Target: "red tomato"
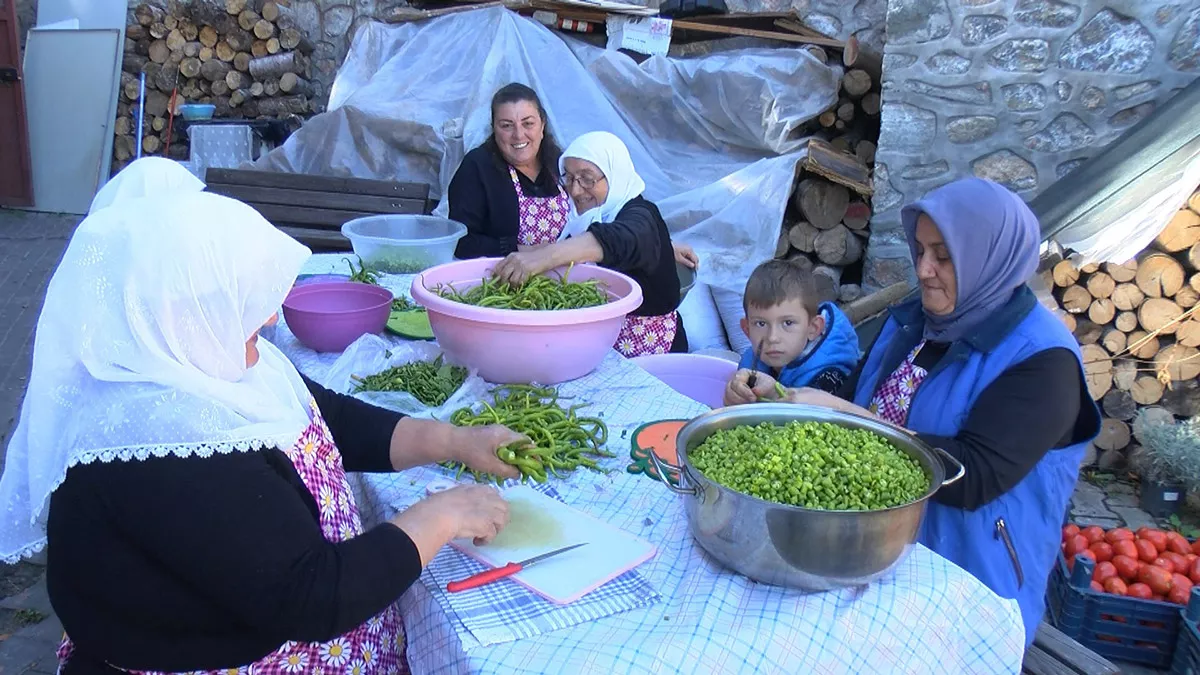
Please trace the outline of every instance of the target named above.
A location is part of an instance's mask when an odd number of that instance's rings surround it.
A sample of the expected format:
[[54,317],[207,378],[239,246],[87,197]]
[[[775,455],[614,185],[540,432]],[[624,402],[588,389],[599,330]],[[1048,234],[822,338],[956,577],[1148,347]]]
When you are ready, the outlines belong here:
[[1134,540],[1119,540],[1113,544],[1114,556],[1124,555],[1135,560],[1139,558],[1138,550]]
[[1062,528],[1062,541],[1065,542],[1081,532],[1080,528],[1074,524],[1068,524]]
[[1113,562],[1098,562],[1095,566],[1092,579],[1102,584],[1106,579],[1117,576],[1117,570]]
[[1119,541],[1128,540],[1132,541],[1135,537],[1132,531],[1126,528],[1115,528],[1108,531],[1105,536],[1106,543],[1115,544]]
[[1089,543],[1085,536],[1081,535],[1076,535],[1067,542],[1066,554],[1069,556],[1075,555],[1088,549]]
[[1190,568],[1190,564],[1186,557],[1178,553],[1167,551],[1168,552],[1162,553],[1160,557],[1171,561],[1174,567],[1174,572],[1181,574],[1187,574]]
[[1112,561],[1119,576],[1127,582],[1131,582],[1136,581],[1139,571],[1140,565],[1137,559],[1123,555],[1116,555]]
[[1162,567],[1153,564],[1143,566],[1139,573],[1138,581],[1147,585],[1155,595],[1160,595],[1164,596],[1171,591],[1172,574]]
[[1113,546],[1104,541],[1093,543],[1089,548],[1094,558],[1099,562],[1111,561],[1114,555]]
[[1200,558],[1196,561],[1193,561],[1188,572],[1189,579],[1195,584],[1200,584]]
[[1098,582],[1094,580],[1090,582],[1090,589],[1097,592],[1104,592],[1104,586]]
[[1190,589],[1186,590],[1185,589],[1176,587],[1171,589],[1171,591],[1167,594],[1166,599],[1169,602],[1180,605],[1187,605],[1189,599]]
[[1149,530],[1139,536],[1140,539],[1151,542],[1159,553],[1163,552],[1167,550],[1167,537],[1166,533],[1160,530]]
[[1106,592],[1116,595],[1126,595],[1128,588],[1124,580],[1118,577],[1110,577],[1104,581],[1103,587]]
[[[1144,562],[1149,563],[1153,563],[1158,557],[1158,550],[1152,542],[1146,539],[1140,539],[1135,542],[1139,559]],[[1074,544],[1078,542],[1078,538],[1072,542]]]
[[1127,595],[1131,597],[1147,599],[1151,598],[1153,594],[1149,586],[1144,583],[1140,582],[1129,584],[1127,588]]
[[1200,558],[1200,555],[1193,553],[1189,553],[1185,555],[1185,557],[1189,563],[1189,564]]
[[1194,584],[1186,575],[1176,573],[1172,577],[1172,590],[1182,588],[1189,592]]
[[1190,544],[1183,536],[1176,532],[1171,532],[1166,535],[1167,539],[1167,550],[1179,554],[1184,555],[1192,552]]
[[1080,532],[1088,541],[1090,545],[1104,540],[1105,533],[1103,529],[1098,526],[1093,525],[1082,529]]
[[1175,574],[1175,567],[1174,562],[1169,559],[1160,556],[1153,561],[1152,564],[1164,569],[1171,574]]
[[1200,539],[1195,540],[1197,541],[1192,542],[1191,546],[1191,550],[1193,554],[1200,555]]

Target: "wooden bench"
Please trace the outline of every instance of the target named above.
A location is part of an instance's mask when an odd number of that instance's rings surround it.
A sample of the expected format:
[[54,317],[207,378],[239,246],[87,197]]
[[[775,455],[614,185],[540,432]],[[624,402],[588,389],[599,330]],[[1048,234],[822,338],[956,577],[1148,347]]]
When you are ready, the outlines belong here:
[[358,217],[382,214],[425,214],[431,211],[428,184],[405,183],[357,178],[350,178],[267,171],[211,168],[206,171],[207,191],[243,201],[253,207],[272,224],[315,250],[334,251],[351,250],[349,242],[339,230],[344,223]]
[[1121,670],[1111,662],[1088,649],[1046,622],[1042,622],[1035,637],[1034,643],[1025,653],[1021,673],[1032,675],[1115,675]]

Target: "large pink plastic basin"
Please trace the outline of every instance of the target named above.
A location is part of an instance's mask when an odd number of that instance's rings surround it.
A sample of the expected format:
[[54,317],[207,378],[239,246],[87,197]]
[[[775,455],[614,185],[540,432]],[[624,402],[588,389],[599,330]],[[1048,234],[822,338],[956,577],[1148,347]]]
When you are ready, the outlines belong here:
[[737,369],[737,364],[726,359],[696,354],[671,353],[637,357],[631,360],[679,393],[714,409],[724,407],[723,396],[725,387]]
[[[626,316],[642,304],[642,291],[635,281],[624,274],[594,265],[576,265],[570,270],[569,281],[599,279],[604,283],[613,299],[603,306],[573,310],[545,311],[509,310],[477,307],[442,298],[436,293],[440,284],[451,284],[459,293],[479,284],[501,260],[497,258],[481,258],[443,264],[424,271],[413,279],[411,293],[415,301],[427,309],[432,330],[439,345],[451,360],[477,369],[485,380],[499,384],[522,383],[555,384],[584,376],[596,368],[613,346]],[[565,267],[548,273],[553,276],[565,272]]]
[[284,301],[283,314],[288,327],[301,343],[317,352],[340,352],[364,334],[382,332],[390,314],[390,306],[394,296],[390,291],[379,286],[348,281],[334,282],[310,283],[294,287]]

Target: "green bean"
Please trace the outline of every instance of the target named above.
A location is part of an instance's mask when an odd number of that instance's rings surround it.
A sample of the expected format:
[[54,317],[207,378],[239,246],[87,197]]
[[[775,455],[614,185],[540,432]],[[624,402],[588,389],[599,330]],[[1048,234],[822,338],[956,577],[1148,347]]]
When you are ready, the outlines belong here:
[[354,263],[348,258],[343,259],[348,265],[351,272],[350,281],[355,282],[378,285],[378,277],[375,271],[367,267],[359,257],[359,266],[356,270]]
[[[616,457],[601,448],[607,438],[607,427],[601,418],[581,417],[575,413],[584,405],[573,405],[567,410],[558,405],[558,392],[553,388],[528,385],[507,385],[493,389],[494,401],[481,403],[479,412],[465,408],[453,412],[449,420],[457,426],[481,426],[500,423],[530,439],[500,448],[495,452],[501,460],[517,468],[523,481],[547,482],[549,475],[560,479],[580,468],[601,471],[597,458]],[[476,480],[501,482],[497,477],[486,474]],[[457,469],[463,465],[455,463],[443,463],[447,468]]]
[[368,392],[408,392],[426,406],[441,406],[461,387],[467,376],[467,368],[443,363],[443,356],[439,355],[434,361],[415,361],[391,368],[376,374],[363,377],[351,374],[351,379],[356,383],[353,393]]
[[848,428],[828,423],[795,421],[782,426],[766,423],[742,426],[716,431],[687,455],[691,464],[708,478],[731,489],[769,501],[818,510],[877,510],[907,504],[921,497],[929,488],[930,480],[920,464],[881,436],[866,430]]
[[497,309],[530,310],[557,310],[576,309],[606,304],[609,300],[606,289],[598,279],[592,279],[581,282],[569,282],[570,267],[558,280],[542,275],[533,276],[521,285],[515,287],[494,278],[485,278],[479,284],[461,293],[450,284],[438,285],[437,292],[441,297],[461,303]]

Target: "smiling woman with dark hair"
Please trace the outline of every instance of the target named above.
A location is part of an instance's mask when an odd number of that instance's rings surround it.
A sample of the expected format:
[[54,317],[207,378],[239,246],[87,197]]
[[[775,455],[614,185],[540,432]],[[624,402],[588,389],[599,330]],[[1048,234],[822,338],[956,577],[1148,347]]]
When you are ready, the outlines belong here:
[[[559,182],[559,162],[561,151],[549,127],[546,111],[535,91],[524,84],[510,83],[497,91],[491,102],[492,133],[484,143],[467,153],[451,181],[448,191],[449,217],[467,226],[467,235],[460,239],[456,249],[457,258],[501,257],[557,241],[567,224],[570,215],[571,199]],[[682,244],[673,247],[673,255],[678,262],[694,269],[698,261],[690,247]]]

